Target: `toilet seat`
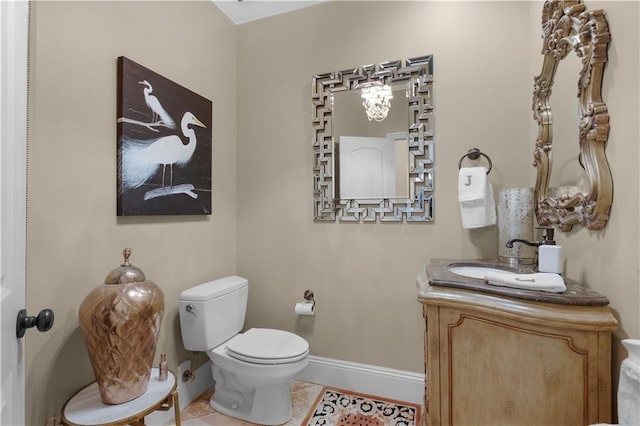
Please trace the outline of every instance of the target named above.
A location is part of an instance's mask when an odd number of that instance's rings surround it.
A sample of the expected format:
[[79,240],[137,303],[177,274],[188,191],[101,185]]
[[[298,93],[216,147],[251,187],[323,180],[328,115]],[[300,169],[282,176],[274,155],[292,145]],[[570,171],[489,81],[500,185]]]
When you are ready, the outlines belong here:
[[309,346],[306,340],[292,333],[280,330],[261,328],[252,328],[244,333],[236,336],[228,341],[226,345],[227,353],[233,358],[243,361],[256,364],[279,364],[295,362],[304,358],[308,355]]

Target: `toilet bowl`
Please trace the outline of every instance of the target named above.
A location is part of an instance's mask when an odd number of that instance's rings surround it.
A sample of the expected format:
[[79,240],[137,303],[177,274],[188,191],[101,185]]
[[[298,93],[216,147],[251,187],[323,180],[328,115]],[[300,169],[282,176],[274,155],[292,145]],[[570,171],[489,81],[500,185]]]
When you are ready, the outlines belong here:
[[[288,381],[305,368],[308,362],[308,345],[305,340],[293,334],[278,330],[254,328],[233,338],[225,344],[206,352],[212,361],[212,373],[217,386],[211,400],[211,405],[216,411],[256,423],[274,425],[286,423],[292,417],[292,407]],[[250,355],[235,352],[230,348],[235,346],[234,340],[259,333],[270,334],[301,340],[293,344],[290,356],[276,359],[268,356],[260,357],[260,346],[255,346]]]
[[217,411],[227,415],[263,425],[277,425],[287,423],[293,414],[288,381],[306,367],[308,360],[309,346],[306,340],[290,332],[265,328],[252,328],[240,334],[244,321],[248,289],[248,281],[240,277],[228,277],[200,285],[182,292],[180,303],[180,321],[183,340],[186,349],[206,352],[212,362],[212,373],[215,383],[210,405]]

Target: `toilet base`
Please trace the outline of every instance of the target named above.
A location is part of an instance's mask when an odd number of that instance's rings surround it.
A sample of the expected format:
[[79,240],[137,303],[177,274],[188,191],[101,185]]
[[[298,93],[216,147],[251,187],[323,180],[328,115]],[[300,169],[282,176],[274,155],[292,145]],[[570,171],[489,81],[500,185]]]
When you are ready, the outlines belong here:
[[225,398],[224,392],[220,392],[217,396],[215,391],[210,400],[210,404],[214,410],[228,416],[263,425],[281,425],[288,422],[292,416],[292,405],[290,395],[289,383],[284,383],[264,388],[256,389],[251,392],[243,394],[244,398],[240,400],[236,398]]

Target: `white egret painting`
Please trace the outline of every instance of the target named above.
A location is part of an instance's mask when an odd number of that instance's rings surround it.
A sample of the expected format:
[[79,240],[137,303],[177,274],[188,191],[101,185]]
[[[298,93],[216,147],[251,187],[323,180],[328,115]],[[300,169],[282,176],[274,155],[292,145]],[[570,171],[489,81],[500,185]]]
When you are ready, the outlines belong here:
[[118,91],[117,136],[118,172],[117,179],[118,197],[117,216],[164,215],[186,215],[211,214],[211,177],[212,147],[212,102],[201,96],[125,57],[118,57]]

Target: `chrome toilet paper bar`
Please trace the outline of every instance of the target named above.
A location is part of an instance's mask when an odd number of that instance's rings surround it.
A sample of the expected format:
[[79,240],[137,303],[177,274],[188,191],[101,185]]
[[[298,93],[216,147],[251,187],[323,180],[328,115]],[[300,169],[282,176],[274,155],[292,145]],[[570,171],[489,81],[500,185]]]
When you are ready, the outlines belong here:
[[303,297],[304,299],[307,303],[311,302],[314,306],[315,308],[315,303],[314,294],[312,290],[305,290]]

